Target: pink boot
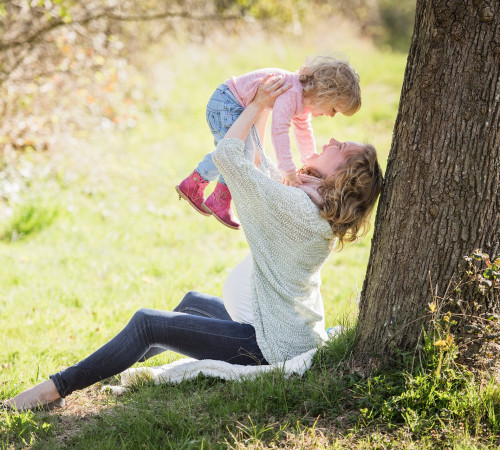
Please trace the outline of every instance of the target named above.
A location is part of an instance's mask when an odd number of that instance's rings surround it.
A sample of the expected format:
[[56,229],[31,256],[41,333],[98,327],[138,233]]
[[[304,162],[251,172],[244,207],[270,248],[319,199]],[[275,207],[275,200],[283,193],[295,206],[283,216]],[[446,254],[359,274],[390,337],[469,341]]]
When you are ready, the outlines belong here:
[[241,225],[231,208],[231,203],[232,197],[227,186],[221,183],[217,183],[216,187],[212,193],[203,204],[203,207],[207,213],[211,214],[223,224],[233,229],[239,229]]
[[211,213],[207,213],[203,207],[203,204],[205,200],[204,195],[204,191],[209,182],[204,180],[195,170],[190,175],[179,184],[175,188],[180,198],[184,198],[186,200],[200,213],[207,216]]

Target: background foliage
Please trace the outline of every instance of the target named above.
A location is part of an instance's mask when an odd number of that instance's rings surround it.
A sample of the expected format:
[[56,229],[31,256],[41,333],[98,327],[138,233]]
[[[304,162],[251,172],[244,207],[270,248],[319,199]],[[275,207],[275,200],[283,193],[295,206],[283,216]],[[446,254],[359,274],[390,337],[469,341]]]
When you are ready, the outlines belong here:
[[116,127],[123,128],[134,125],[138,101],[143,101],[144,93],[137,76],[137,68],[145,65],[143,49],[154,43],[187,39],[195,41],[207,38],[214,29],[224,29],[228,32],[240,29],[252,21],[269,30],[300,33],[302,23],[312,23],[328,15],[344,16],[353,21],[365,35],[374,37],[380,42],[390,43],[403,48],[407,45],[413,17],[414,6],[412,1],[397,2],[393,0],[357,0],[356,5],[346,1],[262,0],[161,1],[71,0],[13,0],[0,2],[0,109],[3,120],[0,126],[0,152],[31,148],[42,150],[54,147],[58,136],[97,125],[104,128]]

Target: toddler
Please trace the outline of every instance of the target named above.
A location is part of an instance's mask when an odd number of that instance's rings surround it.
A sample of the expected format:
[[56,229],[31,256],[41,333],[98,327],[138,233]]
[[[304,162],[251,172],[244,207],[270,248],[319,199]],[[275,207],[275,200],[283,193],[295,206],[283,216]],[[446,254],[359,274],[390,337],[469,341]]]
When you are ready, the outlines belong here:
[[[232,77],[218,87],[208,102],[206,114],[208,124],[213,135],[215,146],[223,139],[227,131],[253,98],[261,81],[270,74],[281,75],[291,87],[276,99],[273,110],[271,130],[278,168],[282,172],[284,184],[297,186],[299,182],[291,153],[289,131],[292,124],[302,163],[316,151],[311,121],[311,116],[315,117],[323,115],[333,117],[338,113],[350,116],[359,110],[361,105],[359,77],[352,67],[346,62],[333,57],[317,57],[304,64],[296,73],[274,68],[261,69],[236,77]],[[212,160],[212,153],[208,153],[192,173],[176,187],[179,197],[185,199],[199,212],[204,215],[213,215],[223,224],[234,229],[240,229],[240,224],[231,208],[231,194],[218,170]],[[260,149],[265,127],[265,123],[256,125],[260,133],[256,132],[255,125],[245,142],[245,158],[253,162],[255,158],[254,142]],[[205,200],[204,191],[209,182],[218,178],[218,182],[212,194]],[[262,153],[261,158],[265,161]]]

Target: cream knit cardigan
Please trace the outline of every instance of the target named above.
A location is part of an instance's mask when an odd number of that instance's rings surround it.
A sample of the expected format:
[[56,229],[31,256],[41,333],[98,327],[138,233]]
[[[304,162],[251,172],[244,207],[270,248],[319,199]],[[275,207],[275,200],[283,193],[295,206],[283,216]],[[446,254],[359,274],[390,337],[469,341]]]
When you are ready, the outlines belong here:
[[227,138],[220,141],[212,156],[213,160],[227,184],[253,256],[253,271],[251,281],[254,324],[258,344],[266,360],[272,364],[293,358],[321,344],[326,338],[323,303],[320,291],[321,280],[320,272],[330,252],[334,237],[331,228],[326,220],[320,217],[318,209],[305,192],[300,189],[286,186],[266,176],[243,156],[244,142],[235,138]]

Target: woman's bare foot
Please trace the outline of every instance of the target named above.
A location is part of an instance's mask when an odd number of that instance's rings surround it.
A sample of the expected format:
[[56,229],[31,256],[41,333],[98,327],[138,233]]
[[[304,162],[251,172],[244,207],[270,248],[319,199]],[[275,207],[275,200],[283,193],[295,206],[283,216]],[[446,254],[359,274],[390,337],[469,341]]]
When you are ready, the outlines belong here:
[[[45,406],[61,398],[53,381],[49,379],[19,394],[11,399],[5,401],[6,405],[19,411]],[[54,406],[58,406],[57,402]]]

